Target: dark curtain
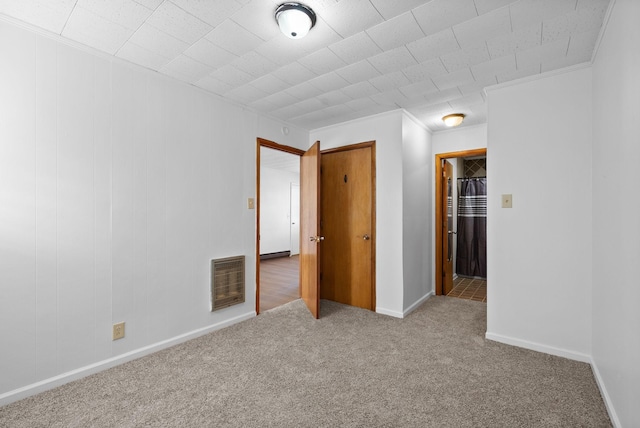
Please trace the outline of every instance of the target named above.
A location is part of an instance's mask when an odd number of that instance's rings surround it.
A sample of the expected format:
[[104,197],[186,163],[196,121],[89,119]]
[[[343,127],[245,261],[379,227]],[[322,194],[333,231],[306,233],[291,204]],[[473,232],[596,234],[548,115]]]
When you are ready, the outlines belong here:
[[458,220],[456,262],[456,273],[463,276],[478,277],[486,278],[486,219],[487,205],[486,194],[486,178],[471,178],[461,180],[458,202]]

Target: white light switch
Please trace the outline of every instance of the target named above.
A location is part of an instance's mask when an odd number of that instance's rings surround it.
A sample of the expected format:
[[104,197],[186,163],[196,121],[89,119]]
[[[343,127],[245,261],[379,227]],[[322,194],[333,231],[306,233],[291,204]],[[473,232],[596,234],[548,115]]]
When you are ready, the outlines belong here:
[[502,208],[512,208],[512,195],[510,194],[503,194],[502,197]]
[[249,209],[255,209],[254,198],[248,198],[247,203],[248,210]]

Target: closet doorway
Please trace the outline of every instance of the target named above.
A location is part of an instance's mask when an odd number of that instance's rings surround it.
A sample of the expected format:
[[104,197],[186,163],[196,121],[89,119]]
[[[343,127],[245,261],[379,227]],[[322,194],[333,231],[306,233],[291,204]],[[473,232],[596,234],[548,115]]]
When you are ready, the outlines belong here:
[[486,148],[465,151],[435,154],[435,248],[436,294],[487,302],[486,300]]

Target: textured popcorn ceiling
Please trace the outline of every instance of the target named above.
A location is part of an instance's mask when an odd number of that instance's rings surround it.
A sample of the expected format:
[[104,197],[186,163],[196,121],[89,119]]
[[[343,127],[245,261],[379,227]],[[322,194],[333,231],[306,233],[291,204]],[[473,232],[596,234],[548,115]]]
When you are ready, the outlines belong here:
[[305,39],[291,40],[280,33],[273,16],[279,1],[257,0],[0,0],[0,13],[36,26],[188,83],[276,118],[307,129],[312,129],[399,108],[407,110],[434,131],[445,129],[440,117],[453,112],[467,114],[464,126],[486,122],[484,87],[584,62],[590,60],[610,0],[306,0],[318,17],[317,24]]

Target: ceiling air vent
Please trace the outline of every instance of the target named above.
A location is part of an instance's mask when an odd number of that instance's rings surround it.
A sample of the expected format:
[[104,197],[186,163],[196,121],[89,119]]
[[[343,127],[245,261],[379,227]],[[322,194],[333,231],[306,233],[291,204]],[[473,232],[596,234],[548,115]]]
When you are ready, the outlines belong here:
[[211,310],[214,311],[245,302],[245,256],[238,256],[221,259],[215,259],[211,261]]

